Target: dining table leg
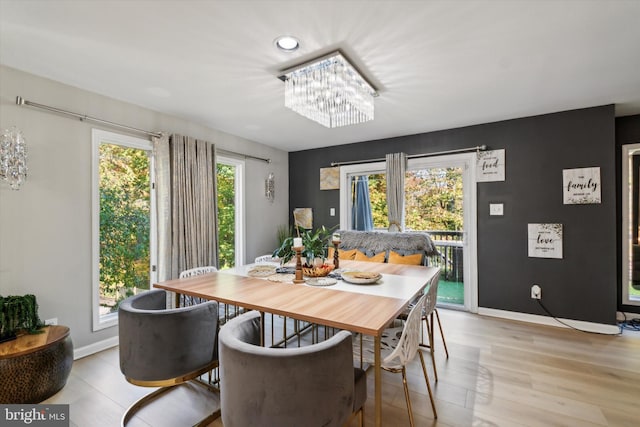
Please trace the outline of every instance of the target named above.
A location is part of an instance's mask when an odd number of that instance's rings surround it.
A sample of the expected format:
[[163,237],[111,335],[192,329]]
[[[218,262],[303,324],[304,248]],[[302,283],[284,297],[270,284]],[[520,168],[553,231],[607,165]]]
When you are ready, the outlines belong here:
[[375,385],[375,427],[381,427],[382,412],[382,408],[381,371],[381,338],[379,334],[374,337],[374,363]]
[[260,320],[261,318],[260,325],[260,345],[264,347],[265,345],[265,313],[262,311],[260,311]]

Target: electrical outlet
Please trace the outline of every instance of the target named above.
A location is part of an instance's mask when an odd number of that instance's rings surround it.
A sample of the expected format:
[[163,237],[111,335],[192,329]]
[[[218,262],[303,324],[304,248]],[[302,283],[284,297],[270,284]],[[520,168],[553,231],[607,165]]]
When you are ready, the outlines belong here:
[[52,319],[47,319],[44,321],[45,325],[57,325],[58,323],[58,319],[56,318],[50,318]]
[[541,288],[539,285],[535,284],[531,286],[531,298],[534,299],[541,299]]

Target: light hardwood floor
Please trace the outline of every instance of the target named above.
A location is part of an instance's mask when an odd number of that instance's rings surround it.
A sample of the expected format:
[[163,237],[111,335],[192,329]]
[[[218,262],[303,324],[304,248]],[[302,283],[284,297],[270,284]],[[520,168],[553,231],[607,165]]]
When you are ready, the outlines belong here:
[[[408,381],[417,426],[461,427],[520,426],[602,426],[637,427],[640,422],[640,333],[627,331],[620,336],[606,336],[584,333],[572,330],[485,317],[457,311],[439,309],[450,353],[447,361],[438,335],[436,341],[436,357],[439,379],[434,385],[427,352],[426,356],[439,415],[437,420],[433,419],[418,357],[409,367]],[[81,427],[118,427],[123,411],[135,400],[151,390],[127,384],[119,370],[118,349],[114,348],[75,361],[68,383],[62,391],[44,403],[70,403],[71,425]],[[218,405],[217,396],[210,395],[196,385],[179,387],[141,411],[129,425],[160,427],[190,426]],[[400,374],[383,373],[383,425],[392,427],[409,425]],[[373,374],[368,372],[369,397],[365,409],[367,426],[373,426]],[[223,426],[219,419],[210,426]]]

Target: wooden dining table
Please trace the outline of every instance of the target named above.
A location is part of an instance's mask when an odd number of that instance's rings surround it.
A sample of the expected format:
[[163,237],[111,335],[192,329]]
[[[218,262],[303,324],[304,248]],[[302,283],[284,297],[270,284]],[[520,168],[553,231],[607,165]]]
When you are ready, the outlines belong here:
[[375,284],[357,285],[338,280],[335,285],[319,287],[302,284],[275,282],[248,276],[252,264],[204,275],[156,283],[154,287],[173,292],[179,295],[197,297],[287,317],[312,323],[351,331],[374,337],[375,426],[381,426],[382,410],[380,340],[383,331],[423,289],[437,272],[437,268],[431,267],[340,260],[340,268],[345,269],[380,273],[383,277]]

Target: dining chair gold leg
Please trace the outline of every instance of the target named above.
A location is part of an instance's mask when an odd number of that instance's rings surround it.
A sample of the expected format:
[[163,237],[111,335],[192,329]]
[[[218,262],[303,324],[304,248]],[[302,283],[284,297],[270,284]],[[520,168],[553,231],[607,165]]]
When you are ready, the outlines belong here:
[[274,315],[275,314],[271,313],[271,344],[272,346],[275,341],[275,332]]
[[426,383],[429,396],[432,408],[434,415],[434,419],[437,419],[437,413],[435,403],[433,396],[432,389],[431,389],[425,364],[423,356],[421,351],[418,351]]
[[427,325],[427,329],[429,344],[428,346],[432,362],[434,373],[434,379],[436,383],[438,380],[438,376],[436,364],[435,359],[434,346],[434,342],[433,313],[431,313],[431,320],[425,317],[425,322]]
[[438,324],[444,347],[447,359],[449,358],[448,347],[447,349],[446,341],[444,336],[442,327],[439,315],[437,308],[435,308],[434,311],[436,315]]
[[283,334],[284,348],[287,348],[287,319],[285,316],[283,323]]
[[360,369],[363,369],[364,364],[363,347],[363,335],[364,334],[360,333]]
[[404,390],[406,401],[408,413],[409,414],[410,426],[412,427],[414,426],[414,422],[411,405],[410,398],[407,381],[406,376],[406,370],[404,366],[402,368],[402,378]]

